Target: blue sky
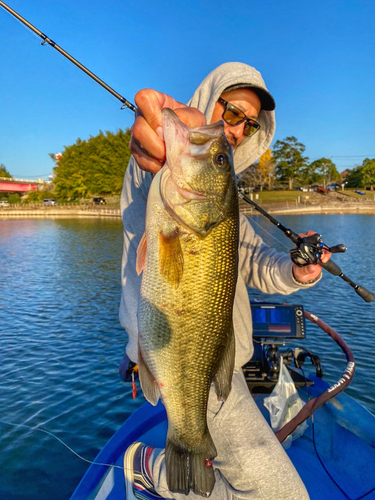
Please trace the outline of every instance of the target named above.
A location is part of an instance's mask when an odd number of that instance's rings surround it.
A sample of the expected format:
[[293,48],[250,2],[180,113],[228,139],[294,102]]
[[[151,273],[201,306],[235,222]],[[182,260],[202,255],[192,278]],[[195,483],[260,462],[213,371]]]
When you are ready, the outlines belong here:
[[[311,160],[330,156],[340,171],[362,163],[366,156],[375,157],[375,3],[370,0],[336,0],[292,1],[260,0],[231,2],[219,0],[176,2],[161,0],[156,1],[92,0],[6,0],[9,5],[131,102],[138,89],[150,87],[163,91],[186,103],[197,86],[210,71],[223,62],[240,61],[256,67],[262,74],[277,103],[276,114],[277,126],[275,140],[294,135],[306,146],[306,154]],[[120,103],[92,80],[48,45],[41,47],[39,38],[0,8],[0,160],[12,175],[21,178],[45,177],[52,172],[53,163],[47,154],[60,152],[78,138],[85,139],[101,130],[115,131],[132,125],[133,113],[129,110],[120,111]]]

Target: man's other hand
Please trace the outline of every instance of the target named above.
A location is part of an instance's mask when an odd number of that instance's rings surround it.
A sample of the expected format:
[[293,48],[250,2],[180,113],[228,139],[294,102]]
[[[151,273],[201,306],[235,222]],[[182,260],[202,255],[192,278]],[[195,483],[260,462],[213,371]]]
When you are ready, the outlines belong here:
[[163,135],[161,110],[166,107],[174,110],[180,120],[187,125],[191,127],[195,127],[202,126],[206,124],[205,116],[198,110],[187,106],[177,101],[170,96],[152,89],[143,89],[135,95],[135,101],[137,108],[135,120],[131,128],[131,133],[130,150],[138,165],[144,170],[156,173],[164,164],[166,157],[166,150]]
[[[293,274],[296,280],[303,283],[309,282],[317,279],[322,271],[321,265],[310,265],[312,264],[306,266],[300,267],[293,263]],[[324,264],[330,259],[332,254],[323,248],[321,260]],[[305,237],[310,236],[317,233],[314,231],[307,231],[307,234],[298,234],[301,238]]]

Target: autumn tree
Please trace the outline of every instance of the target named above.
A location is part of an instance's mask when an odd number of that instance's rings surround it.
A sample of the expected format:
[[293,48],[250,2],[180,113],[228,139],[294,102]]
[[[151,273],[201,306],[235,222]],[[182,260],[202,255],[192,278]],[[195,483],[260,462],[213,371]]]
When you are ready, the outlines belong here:
[[272,149],[270,148],[260,157],[258,165],[259,176],[261,181],[260,185],[261,191],[266,183],[269,189],[273,189],[275,169],[276,165],[274,159],[272,155]]
[[303,169],[307,167],[308,158],[304,156],[305,146],[297,140],[295,136],[285,137],[284,141],[276,141],[273,150],[273,154],[276,164],[276,172],[281,181],[287,181],[290,189],[292,189],[294,181],[301,179],[303,174]]

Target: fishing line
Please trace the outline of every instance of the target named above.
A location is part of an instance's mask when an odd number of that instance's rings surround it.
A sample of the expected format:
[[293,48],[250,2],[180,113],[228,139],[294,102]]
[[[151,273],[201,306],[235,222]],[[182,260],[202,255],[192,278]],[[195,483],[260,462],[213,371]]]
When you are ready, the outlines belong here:
[[[23,427],[33,431],[38,431],[46,434],[54,438],[67,448],[70,452],[83,461],[92,465],[104,466],[107,467],[121,469],[122,471],[129,470],[119,465],[113,464],[102,463],[91,461],[83,457],[74,450],[61,439],[53,433],[42,428],[37,427],[33,427],[23,424],[8,422],[1,420],[0,421],[1,424],[6,425],[17,427]],[[166,488],[160,488],[157,490],[167,492],[170,491]],[[129,469],[130,470],[134,469]]]
[[289,247],[284,244],[284,243],[271,233],[266,230],[265,228],[255,221],[255,219],[251,216],[247,215],[251,220],[255,224],[272,238],[282,245],[283,247],[289,251]]
[[124,470],[124,467],[119,466],[114,464],[109,464],[94,462],[87,459],[81,456],[61,439],[53,433],[42,428],[37,427],[33,427],[23,424],[8,422],[1,420],[0,421],[1,424],[8,425],[16,427],[23,427],[33,431],[38,431],[46,434],[53,437],[63,445],[71,452],[76,456],[82,460],[90,464],[103,466],[117,468]]
[[35,37],[38,39],[39,37],[33,30],[26,25],[19,19],[15,16],[14,17],[20,25],[24,28]]

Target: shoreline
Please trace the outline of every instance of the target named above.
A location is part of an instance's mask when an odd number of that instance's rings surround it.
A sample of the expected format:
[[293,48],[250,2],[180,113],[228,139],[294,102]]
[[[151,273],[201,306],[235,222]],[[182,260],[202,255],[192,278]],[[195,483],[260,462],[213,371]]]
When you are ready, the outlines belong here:
[[[58,218],[116,218],[121,219],[121,214],[120,209],[116,208],[87,209],[68,207],[70,208],[56,207],[45,207],[41,208],[4,208],[0,209],[0,220],[15,219],[35,219]],[[340,215],[351,214],[375,215],[375,204],[348,205],[324,205],[291,207],[287,206],[279,206],[282,204],[262,204],[261,207],[271,214],[290,215],[298,215],[319,214],[323,215],[332,214]],[[240,213],[247,215],[260,215],[256,209],[246,205],[241,204],[240,209]]]
[[[357,214],[370,215],[375,214],[375,205],[351,206],[347,206],[343,205],[339,206],[325,205],[312,206],[296,207],[286,207],[272,206],[272,204],[267,204],[260,206],[270,214],[295,215],[301,215],[316,214],[321,215],[334,214],[338,215],[353,214]],[[240,209],[240,212],[246,215],[256,215],[260,213],[254,208],[248,207]]]

